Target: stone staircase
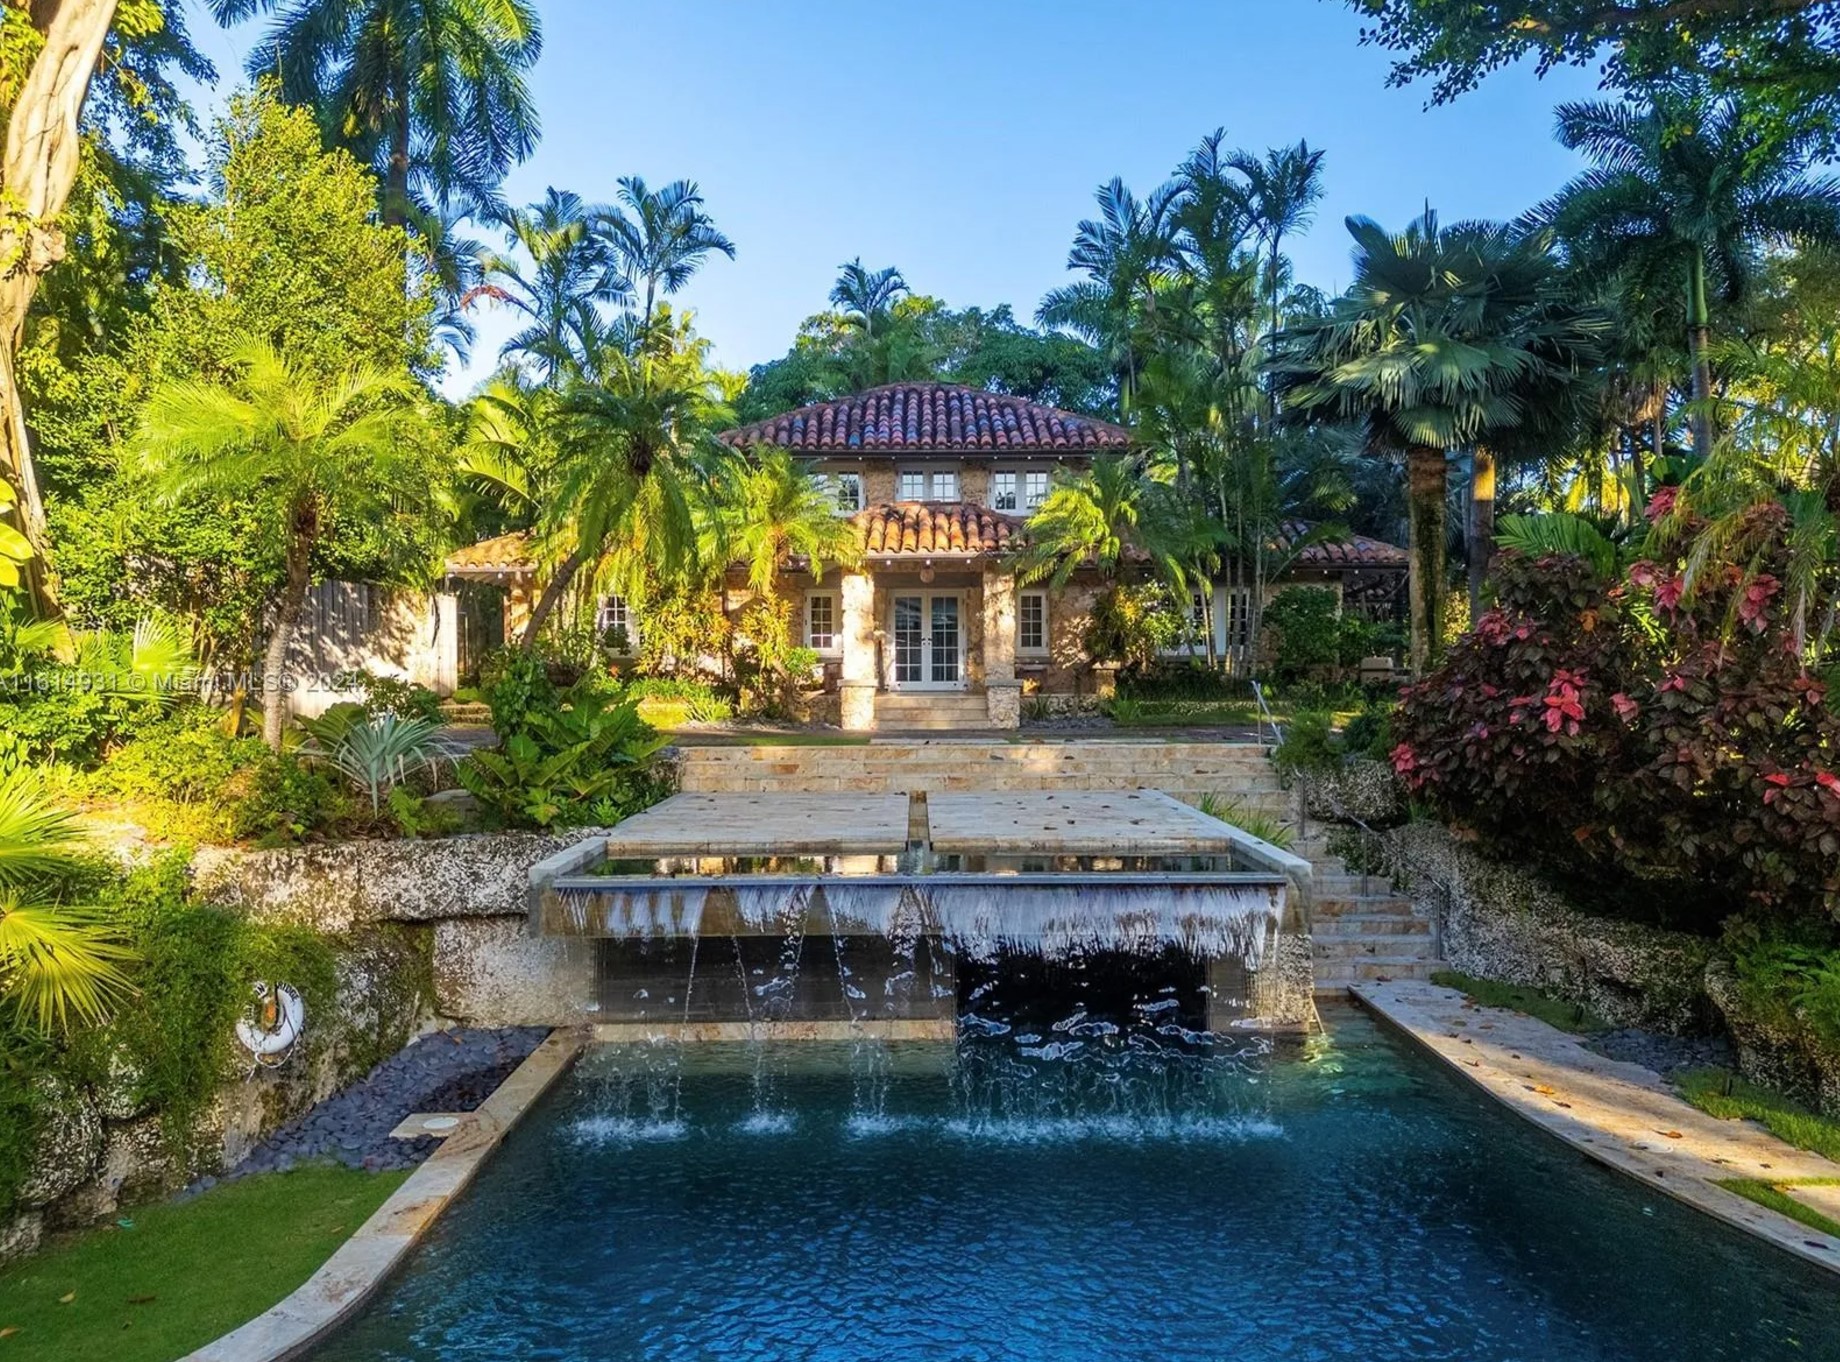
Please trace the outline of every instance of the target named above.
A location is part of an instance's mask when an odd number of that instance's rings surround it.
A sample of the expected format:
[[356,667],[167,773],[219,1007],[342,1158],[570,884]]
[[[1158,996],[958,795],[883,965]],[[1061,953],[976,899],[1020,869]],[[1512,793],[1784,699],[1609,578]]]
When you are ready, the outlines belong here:
[[942,691],[934,692],[878,693],[875,698],[874,727],[876,732],[941,732],[989,729],[988,698],[982,693]]
[[1315,898],[1312,926],[1315,984],[1318,993],[1343,993],[1350,984],[1383,980],[1425,980],[1441,966],[1431,922],[1419,912],[1412,899],[1395,893],[1385,877],[1352,875],[1341,858],[1329,854],[1320,839],[1310,839],[1292,850],[1313,862]]

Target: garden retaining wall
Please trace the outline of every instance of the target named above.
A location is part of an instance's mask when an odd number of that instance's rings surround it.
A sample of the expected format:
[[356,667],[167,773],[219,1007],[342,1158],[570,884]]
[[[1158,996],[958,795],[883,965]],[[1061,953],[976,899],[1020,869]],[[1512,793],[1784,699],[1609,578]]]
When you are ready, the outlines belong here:
[[0,1263],[35,1250],[47,1231],[79,1228],[111,1218],[120,1207],[168,1193],[200,1177],[233,1170],[267,1134],[368,1072],[377,1061],[403,1047],[426,1021],[431,1007],[427,933],[374,927],[350,933],[332,945],[337,978],[335,997],[310,1007],[303,1039],[284,1066],[258,1069],[228,1033],[221,1038],[225,1071],[248,1070],[243,1076],[224,1083],[202,1112],[182,1120],[153,1108],[137,1093],[141,1078],[115,1050],[96,1066],[105,1075],[92,1083],[61,1075],[40,1077],[33,1098],[41,1114],[32,1162],[7,1214],[0,1216]]

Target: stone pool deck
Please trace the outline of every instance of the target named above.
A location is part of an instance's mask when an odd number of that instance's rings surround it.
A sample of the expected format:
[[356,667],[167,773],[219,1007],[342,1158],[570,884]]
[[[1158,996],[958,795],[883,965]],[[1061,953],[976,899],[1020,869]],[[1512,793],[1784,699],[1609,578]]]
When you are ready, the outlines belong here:
[[1518,1012],[1475,1005],[1458,991],[1422,982],[1377,982],[1352,985],[1350,992],[1364,1005],[1505,1106],[1595,1160],[1805,1260],[1840,1274],[1840,1240],[1753,1202],[1718,1184],[1735,1179],[1757,1179],[1831,1218],[1840,1218],[1840,1185],[1794,1187],[1796,1181],[1840,1179],[1840,1166],[1787,1144],[1750,1121],[1716,1119],[1685,1102],[1653,1070],[1596,1055],[1578,1038]]

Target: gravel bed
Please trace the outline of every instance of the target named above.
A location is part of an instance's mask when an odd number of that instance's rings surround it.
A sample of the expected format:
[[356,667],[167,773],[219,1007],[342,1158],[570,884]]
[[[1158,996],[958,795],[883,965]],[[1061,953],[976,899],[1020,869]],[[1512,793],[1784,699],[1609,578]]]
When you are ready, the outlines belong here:
[[[413,1168],[440,1144],[436,1138],[392,1139],[389,1132],[415,1112],[458,1112],[474,1110],[536,1047],[549,1032],[543,1027],[494,1029],[459,1028],[429,1033],[375,1067],[368,1075],[277,1130],[228,1176],[287,1170],[302,1162],[330,1159],[350,1167],[373,1171]],[[187,1191],[204,1190],[217,1182],[207,1176]]]
[[1594,1037],[1588,1043],[1588,1048],[1613,1060],[1636,1063],[1665,1076],[1684,1069],[1712,1066],[1733,1067],[1734,1057],[1730,1043],[1725,1037],[1682,1037],[1646,1031],[1638,1028],[1623,1028]]

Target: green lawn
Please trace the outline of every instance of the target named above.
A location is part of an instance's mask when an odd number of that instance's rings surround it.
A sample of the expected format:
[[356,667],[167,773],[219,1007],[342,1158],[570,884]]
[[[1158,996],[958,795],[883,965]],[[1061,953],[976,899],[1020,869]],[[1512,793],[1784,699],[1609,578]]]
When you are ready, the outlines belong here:
[[308,1278],[408,1175],[400,1173],[373,1174],[326,1165],[238,1180],[186,1201],[154,1204],[123,1213],[126,1222],[89,1231],[0,1272],[0,1362],[13,1358],[68,1362],[170,1362],[275,1305]]
[[1771,1183],[1754,1179],[1729,1179],[1717,1183],[1722,1187],[1823,1233],[1840,1238],[1840,1225],[1821,1213],[1793,1199],[1782,1189],[1795,1186],[1824,1186],[1840,1184],[1840,1179],[1799,1180],[1781,1183]]
[[1252,727],[1258,722],[1254,707],[1242,702],[1154,702],[1127,702],[1114,706],[1111,718],[1118,727]]
[[1747,1082],[1728,1070],[1714,1067],[1689,1070],[1675,1076],[1674,1080],[1686,1101],[1719,1119],[1748,1119],[1757,1121],[1785,1142],[1840,1163],[1840,1123],[1807,1110],[1780,1093]]
[[1581,1005],[1553,997],[1537,989],[1484,979],[1453,971],[1438,971],[1431,976],[1431,983],[1461,991],[1480,1005],[1505,1008],[1529,1015],[1558,1029],[1577,1034],[1589,1034],[1611,1029],[1608,1024]]

